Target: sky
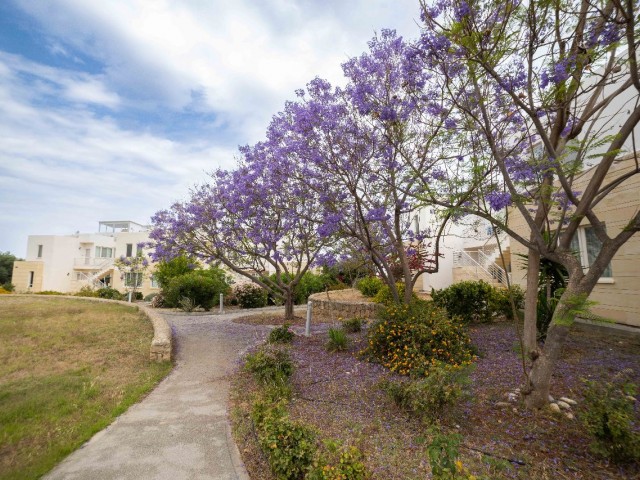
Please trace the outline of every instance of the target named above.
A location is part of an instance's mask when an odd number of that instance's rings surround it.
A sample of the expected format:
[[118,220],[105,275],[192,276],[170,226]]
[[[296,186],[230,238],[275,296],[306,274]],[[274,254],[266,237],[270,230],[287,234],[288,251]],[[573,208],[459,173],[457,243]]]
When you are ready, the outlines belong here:
[[153,214],[188,196],[190,186],[206,181],[208,172],[234,167],[238,146],[262,141],[270,119],[312,79],[319,76],[339,85],[344,83],[341,64],[367,50],[367,41],[383,28],[392,28],[406,38],[418,37],[419,1],[413,0],[103,0],[99,2],[83,0],[1,0],[0,5],[0,249],[24,258],[28,235],[58,235],[96,231],[100,220],[131,220],[145,225]]

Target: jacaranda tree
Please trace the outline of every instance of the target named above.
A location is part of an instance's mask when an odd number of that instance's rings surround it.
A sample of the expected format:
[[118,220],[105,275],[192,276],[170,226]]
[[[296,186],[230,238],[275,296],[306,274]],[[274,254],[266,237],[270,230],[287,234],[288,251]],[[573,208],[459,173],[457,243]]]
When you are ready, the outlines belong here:
[[329,252],[333,231],[325,225],[322,207],[315,195],[296,182],[298,165],[289,163],[286,159],[275,156],[264,142],[254,146],[241,148],[242,158],[236,170],[215,172],[211,177],[210,182],[193,189],[190,200],[174,204],[169,210],[159,211],[152,219],[154,226],[150,236],[155,242],[155,257],[167,259],[185,253],[196,257],[207,263],[219,263],[260,285],[285,304],[285,316],[289,319],[293,318],[294,290],[305,272],[311,267],[320,263]]
[[[525,311],[524,345],[528,358],[526,386],[523,390],[529,407],[539,408],[547,403],[551,375],[575,316],[585,311],[587,298],[619,248],[640,229],[640,213],[635,212],[621,228],[605,228],[605,221],[596,211],[600,202],[640,171],[633,133],[640,120],[640,84],[637,60],[638,33],[637,16],[640,7],[637,1],[573,0],[536,2],[471,0],[441,1],[422,3],[423,34],[417,47],[422,67],[434,74],[462,119],[457,128],[467,131],[474,149],[459,165],[465,172],[457,177],[474,186],[465,201],[447,191],[447,179],[436,189],[425,190],[429,201],[462,213],[478,214],[500,227],[528,249],[528,284]],[[536,298],[539,267],[541,257],[562,265],[568,271],[568,282],[552,318],[544,346],[536,344]],[[582,265],[573,250],[579,227],[590,226],[601,246],[589,265]],[[502,213],[507,206],[524,218],[528,232],[514,231]],[[631,169],[613,170],[614,162],[630,157]],[[579,177],[584,185],[578,192],[574,186]]]
[[[395,300],[410,302],[414,283],[424,272],[436,272],[438,268],[438,239],[448,219],[446,214],[433,229],[416,230],[414,220],[422,203],[415,199],[419,176],[428,176],[439,160],[436,144],[444,141],[439,134],[449,128],[448,120],[440,114],[439,98],[442,92],[428,90],[428,79],[420,68],[414,67],[410,53],[414,49],[392,30],[384,30],[369,42],[370,51],[342,65],[348,82],[345,88],[334,88],[324,80],[316,79],[309,84],[306,91],[300,90],[297,101],[288,103],[284,111],[274,119],[268,133],[272,147],[301,165],[301,181],[318,194],[327,214],[327,222],[345,238],[353,240],[362,253],[368,256],[388,285]],[[404,281],[404,291],[398,292],[397,281]],[[429,108],[423,108],[423,99],[429,100]]]

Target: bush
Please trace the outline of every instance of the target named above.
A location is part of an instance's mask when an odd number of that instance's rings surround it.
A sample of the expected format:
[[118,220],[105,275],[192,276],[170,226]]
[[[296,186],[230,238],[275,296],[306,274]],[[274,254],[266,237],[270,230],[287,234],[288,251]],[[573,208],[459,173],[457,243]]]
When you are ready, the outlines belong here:
[[440,363],[431,367],[427,373],[428,377],[410,381],[391,381],[385,382],[381,386],[391,397],[398,406],[427,422],[432,422],[442,415],[447,407],[455,405],[462,396],[464,386],[468,384],[467,371],[450,365]]
[[37,295],[53,296],[58,295],[65,295],[65,293],[60,292],[51,290],[48,290],[44,291],[36,292]]
[[274,328],[269,334],[268,339],[268,343],[291,343],[295,335],[292,331],[289,330],[290,324],[285,323],[283,326]]
[[11,294],[12,292],[6,289],[2,286],[0,286],[0,294]]
[[180,307],[181,300],[186,297],[192,300],[194,304],[199,305],[206,310],[211,309],[218,300],[220,293],[226,293],[228,286],[224,277],[222,278],[215,274],[209,274],[204,270],[200,270],[177,276],[170,280],[168,286],[163,289],[165,304],[168,307]]
[[470,339],[463,325],[456,319],[450,319],[446,311],[427,301],[416,300],[408,305],[391,305],[386,307],[381,314],[381,320],[372,325],[368,334],[368,345],[363,354],[402,375],[425,376],[433,366],[442,362],[457,366],[469,365],[474,357]]
[[512,285],[510,289],[498,288],[494,288],[489,300],[489,309],[493,315],[501,315],[510,320],[514,319],[511,305],[510,296],[513,296],[514,303],[517,310],[521,310],[524,306],[525,292],[519,285]]
[[6,282],[0,286],[0,289],[2,289],[6,291],[8,293],[14,292],[15,290],[15,285],[14,285],[10,282]]
[[499,300],[501,297],[496,293],[496,289],[484,281],[465,281],[456,283],[447,288],[443,289],[437,291],[433,290],[431,295],[434,303],[447,311],[450,317],[457,317],[467,324],[473,322],[490,322],[499,312],[495,308],[504,308],[504,303]]
[[305,477],[305,480],[365,480],[371,477],[362,460],[363,455],[358,448],[352,446],[347,448],[339,449],[336,442],[325,442],[329,453],[316,461]]
[[118,300],[122,300],[123,296],[119,291],[113,288],[105,287],[106,288],[101,288],[96,291],[97,296],[101,298],[108,299]]
[[287,351],[280,348],[268,347],[268,346],[260,349],[253,353],[247,355],[245,361],[245,368],[253,374],[257,380],[264,384],[278,382],[283,379],[288,379],[293,374],[294,368],[293,363]]
[[436,431],[430,444],[427,449],[432,476],[433,480],[469,480],[476,479],[462,463],[458,458],[459,454],[459,448],[462,438],[460,434],[446,434]]
[[317,450],[314,432],[309,428],[299,423],[291,421],[280,404],[272,405],[266,405],[260,401],[254,405],[252,417],[257,430],[259,445],[268,458],[271,469],[276,478],[284,480],[296,480],[304,478],[306,473],[311,465]]
[[326,347],[329,352],[343,351],[347,349],[349,341],[345,331],[342,329],[338,329],[330,328],[328,332],[329,339]]
[[154,278],[155,278],[162,289],[169,285],[170,281],[174,278],[188,273],[194,270],[197,266],[194,261],[184,256],[179,256],[167,261],[162,261],[157,264],[153,273]]
[[[385,305],[389,305],[395,303],[392,295],[391,290],[388,285],[383,285],[373,299],[374,302]],[[403,282],[397,282],[396,287],[400,296],[401,303],[404,297],[404,292],[405,286]],[[417,300],[418,298],[416,294],[412,292],[412,299]]]
[[294,293],[294,302],[297,304],[304,304],[308,301],[308,297],[313,294],[325,291],[330,282],[328,277],[324,275],[318,275],[311,272],[307,272],[301,277],[300,281],[296,287]]
[[636,385],[630,382],[629,377],[632,372],[630,369],[619,373],[613,377],[611,382],[597,383],[593,381],[585,381],[586,390],[584,394],[585,398],[580,418],[593,439],[591,446],[592,451],[617,463],[635,462],[640,460],[640,433],[634,414],[637,390]]
[[97,297],[98,295],[96,291],[90,286],[86,286],[82,287],[79,291],[74,294],[74,296],[85,297]]
[[236,287],[233,294],[237,301],[238,305],[242,308],[259,308],[267,305],[267,298],[268,298],[266,290],[259,286],[251,283],[246,283]]
[[356,287],[364,296],[371,297],[375,297],[381,288],[385,286],[384,281],[377,277],[365,277],[358,281]]
[[345,332],[350,333],[356,333],[362,330],[363,319],[356,317],[351,319],[343,321],[342,324],[342,328]]

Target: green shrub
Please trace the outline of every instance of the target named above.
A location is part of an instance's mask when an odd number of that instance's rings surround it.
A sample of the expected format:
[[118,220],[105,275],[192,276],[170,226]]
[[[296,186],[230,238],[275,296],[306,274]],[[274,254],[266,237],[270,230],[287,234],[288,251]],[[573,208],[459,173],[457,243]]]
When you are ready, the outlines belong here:
[[14,292],[15,290],[15,285],[10,282],[5,282],[4,284],[0,285],[0,289],[2,289],[4,290],[8,293]]
[[348,348],[349,340],[344,329],[339,329],[329,328],[328,335],[329,339],[326,346],[327,350],[331,352],[344,351]]
[[87,285],[87,286],[82,287],[79,291],[74,294],[74,296],[85,297],[96,297],[98,296],[97,291],[92,288],[92,287]]
[[375,297],[382,287],[386,286],[385,285],[384,281],[377,277],[366,277],[361,279],[357,283],[356,287],[364,296],[371,297]]
[[259,444],[262,450],[267,456],[271,470],[277,479],[286,480],[298,480],[304,478],[312,463],[317,450],[314,432],[308,427],[289,419],[282,404],[270,405],[258,401],[253,407],[252,418],[256,427]]
[[98,297],[108,299],[118,300],[122,300],[123,296],[117,289],[112,288],[108,287],[104,287],[97,290],[96,292]]
[[194,270],[197,267],[196,262],[185,256],[179,256],[167,261],[162,261],[157,264],[153,273],[154,278],[155,278],[162,289],[169,285],[170,281],[174,278],[188,273]]
[[362,460],[363,456],[359,449],[353,446],[346,448],[339,449],[337,442],[327,441],[325,444],[328,452],[316,460],[305,477],[305,480],[365,480],[371,477]]
[[435,420],[443,414],[447,408],[454,406],[462,396],[464,392],[464,387],[469,383],[466,369],[462,369],[445,364],[439,363],[429,369],[427,377],[415,380],[403,381],[385,381],[381,386],[391,397],[397,405],[417,417],[429,423]]
[[351,319],[343,321],[342,324],[342,328],[345,332],[350,333],[356,333],[362,330],[363,319],[356,317]]
[[295,289],[294,294],[294,302],[297,304],[304,304],[308,301],[308,297],[313,294],[325,291],[329,284],[329,280],[327,276],[315,274],[311,272],[305,272]]
[[204,270],[194,271],[172,278],[167,286],[163,289],[165,304],[168,307],[180,307],[181,300],[186,297],[192,300],[194,304],[199,305],[206,310],[210,309],[218,302],[220,293],[226,293],[228,286],[224,277],[220,278],[215,272],[212,274]]
[[462,366],[470,364],[474,358],[470,339],[463,325],[456,319],[450,319],[446,311],[426,301],[416,300],[408,305],[389,305],[382,311],[381,320],[372,325],[368,333],[368,345],[363,354],[373,360],[402,375],[425,376],[433,365],[443,362],[455,366]]
[[478,478],[471,474],[458,458],[459,454],[459,448],[462,438],[460,434],[446,434],[436,431],[430,444],[427,449],[431,470],[433,480],[469,480]]
[[637,387],[629,379],[631,372],[630,368],[614,376],[610,382],[599,383],[592,381],[585,381],[584,403],[580,417],[587,430],[593,439],[591,446],[592,451],[617,463],[636,462],[640,460],[640,433],[634,411],[637,391]]
[[12,292],[6,289],[2,286],[0,286],[0,294],[11,294]]
[[247,355],[245,361],[245,368],[253,374],[257,380],[264,384],[281,381],[283,378],[288,379],[293,374],[294,368],[293,363],[287,351],[280,348],[265,346],[253,353]]
[[434,303],[438,306],[445,309],[451,317],[457,317],[466,323],[477,322],[489,322],[493,319],[494,313],[492,301],[495,289],[491,285],[481,280],[479,281],[465,281],[456,283],[447,288],[443,289],[437,291],[433,290],[431,295]]
[[267,292],[260,286],[250,283],[246,283],[236,287],[234,290],[234,297],[236,298],[238,305],[242,308],[259,308],[267,305]]
[[36,292],[37,295],[53,296],[58,295],[65,295],[65,293],[60,292],[51,290],[48,290],[44,291]]
[[517,310],[523,309],[524,305],[525,294],[523,289],[517,285],[512,285],[509,289],[501,288],[494,288],[489,298],[489,310],[491,311],[492,317],[496,315],[500,316],[501,315],[510,320],[514,319],[511,305],[510,296],[513,296],[514,303]]
[[291,343],[295,335],[292,331],[289,330],[290,324],[285,323],[283,326],[274,328],[269,334],[268,339],[268,343]]
[[[385,305],[390,305],[395,303],[392,295],[391,290],[388,285],[383,285],[373,299],[374,302]],[[400,296],[401,303],[404,298],[404,292],[405,286],[403,282],[397,282],[396,287]],[[412,299],[417,300],[418,298],[416,294],[412,292]]]

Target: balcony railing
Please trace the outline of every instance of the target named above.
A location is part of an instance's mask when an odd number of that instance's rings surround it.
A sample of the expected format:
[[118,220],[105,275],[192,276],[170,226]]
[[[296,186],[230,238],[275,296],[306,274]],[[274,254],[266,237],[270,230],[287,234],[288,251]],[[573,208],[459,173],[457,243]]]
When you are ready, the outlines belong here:
[[113,258],[91,257],[75,257],[74,260],[74,267],[79,268],[103,269],[113,264],[114,260]]

